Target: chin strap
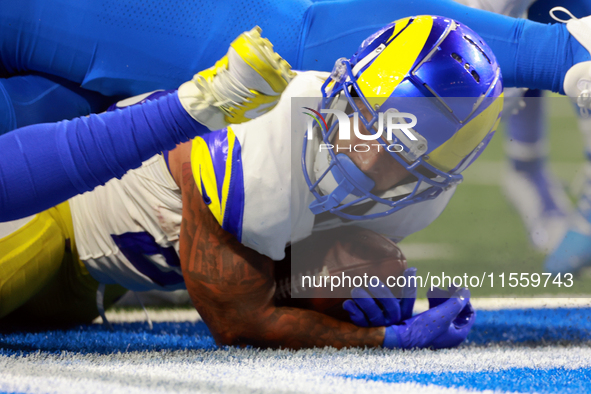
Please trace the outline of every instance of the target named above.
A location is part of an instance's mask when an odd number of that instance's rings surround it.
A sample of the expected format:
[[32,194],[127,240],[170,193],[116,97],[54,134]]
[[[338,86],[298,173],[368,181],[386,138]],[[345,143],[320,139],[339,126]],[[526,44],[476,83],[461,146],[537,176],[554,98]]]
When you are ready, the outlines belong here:
[[[338,186],[329,194],[321,197],[309,205],[310,210],[316,215],[330,210],[336,207],[350,194],[360,197],[364,196],[366,192],[355,187],[343,173],[339,167],[335,164],[330,170]],[[376,183],[362,172],[351,160],[347,155],[341,153],[336,156],[338,161],[343,167],[348,176],[350,177],[366,191],[372,190]]]

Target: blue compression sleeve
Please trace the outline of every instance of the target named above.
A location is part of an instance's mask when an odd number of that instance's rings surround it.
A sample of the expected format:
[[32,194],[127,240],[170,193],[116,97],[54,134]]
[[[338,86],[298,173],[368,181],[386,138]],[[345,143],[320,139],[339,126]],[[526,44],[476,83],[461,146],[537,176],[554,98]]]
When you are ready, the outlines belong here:
[[143,161],[164,150],[172,149],[177,144],[209,131],[206,127],[195,121],[182,107],[175,92],[155,100],[111,112],[50,124],[43,124],[28,126],[0,136],[0,221],[12,220],[45,210],[78,194],[89,191],[113,178],[120,178],[130,169],[139,167]]

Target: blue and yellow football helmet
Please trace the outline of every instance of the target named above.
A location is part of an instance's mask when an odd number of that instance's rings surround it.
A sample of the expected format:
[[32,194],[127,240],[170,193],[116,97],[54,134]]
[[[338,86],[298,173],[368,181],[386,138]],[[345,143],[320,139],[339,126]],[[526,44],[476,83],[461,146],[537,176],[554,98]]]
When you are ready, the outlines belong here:
[[[307,153],[308,135],[304,139],[302,165],[305,179],[316,200],[309,206],[313,213],[329,212],[350,220],[362,220],[386,216],[411,204],[435,198],[443,191],[464,180],[461,173],[478,157],[489,142],[498,126],[503,105],[503,87],[500,69],[493,52],[476,33],[461,23],[448,18],[436,16],[415,16],[393,22],[366,39],[351,59],[339,59],[332,73],[322,87],[323,100],[315,115],[328,114],[325,121],[318,121],[313,131],[326,146],[331,145],[342,119],[338,121],[335,109],[342,111],[355,123],[358,118],[373,136],[412,176],[410,180],[381,193],[373,192],[374,182],[357,167],[348,156],[330,149],[321,150],[312,161]],[[397,118],[402,127],[386,130],[386,118]],[[363,116],[360,105],[369,113],[371,117]],[[333,185],[328,191],[324,183]]]

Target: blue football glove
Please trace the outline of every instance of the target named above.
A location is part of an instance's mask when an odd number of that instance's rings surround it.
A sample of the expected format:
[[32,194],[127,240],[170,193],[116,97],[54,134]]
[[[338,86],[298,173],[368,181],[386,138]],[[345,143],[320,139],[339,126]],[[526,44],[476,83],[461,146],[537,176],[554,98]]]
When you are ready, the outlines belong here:
[[442,302],[436,301],[437,305],[427,311],[412,317],[397,325],[393,325],[386,327],[383,347],[392,349],[397,348],[407,349],[416,348],[431,348],[450,347],[449,345],[456,342],[462,335],[456,335],[459,330],[455,329],[451,329],[452,324],[459,316],[469,303],[470,291],[465,288],[461,288],[453,293],[453,294]]
[[[465,340],[476,318],[476,313],[468,299],[467,303],[454,320],[450,324],[447,331],[437,338],[432,341],[430,347],[434,349],[451,348],[458,346]],[[449,290],[444,290],[437,288],[428,291],[427,296],[429,300],[429,307],[434,308],[447,301],[457,290],[455,287],[450,287]]]
[[352,322],[356,325],[362,327],[366,327],[389,326],[412,317],[412,313],[417,293],[416,280],[413,280],[412,287],[409,278],[416,275],[416,268],[412,267],[407,269],[403,272],[406,279],[406,285],[402,290],[402,296],[401,300],[396,299],[389,288],[380,281],[376,287],[370,286],[367,291],[361,288],[354,288],[351,293],[352,299],[344,302],[343,307],[349,314]]

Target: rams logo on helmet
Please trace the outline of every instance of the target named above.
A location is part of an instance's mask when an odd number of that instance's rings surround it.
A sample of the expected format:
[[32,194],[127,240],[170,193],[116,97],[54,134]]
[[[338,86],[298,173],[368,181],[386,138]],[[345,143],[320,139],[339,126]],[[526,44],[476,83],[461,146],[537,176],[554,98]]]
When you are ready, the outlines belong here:
[[[474,31],[452,19],[436,16],[416,16],[395,21],[380,30],[364,41],[351,59],[339,59],[331,75],[322,86],[323,99],[318,112],[327,114],[327,128],[315,128],[316,138],[329,145],[336,134],[337,118],[329,114],[331,109],[338,109],[361,121],[369,132],[383,135],[375,140],[385,147],[395,144],[403,146],[402,152],[388,151],[412,175],[411,179],[384,192],[373,192],[374,182],[366,175],[344,154],[327,150],[316,155],[315,172],[306,158],[308,143],[305,137],[302,165],[305,179],[316,200],[309,206],[314,213],[329,212],[350,220],[360,220],[386,216],[411,204],[435,198],[444,190],[462,181],[461,172],[477,158],[490,141],[499,123],[503,102],[503,85],[499,66],[492,51]],[[417,121],[410,130],[414,138],[403,132],[389,133],[391,140],[385,139],[383,114],[391,111],[414,115]],[[336,186],[327,191],[319,186],[328,177]]]

